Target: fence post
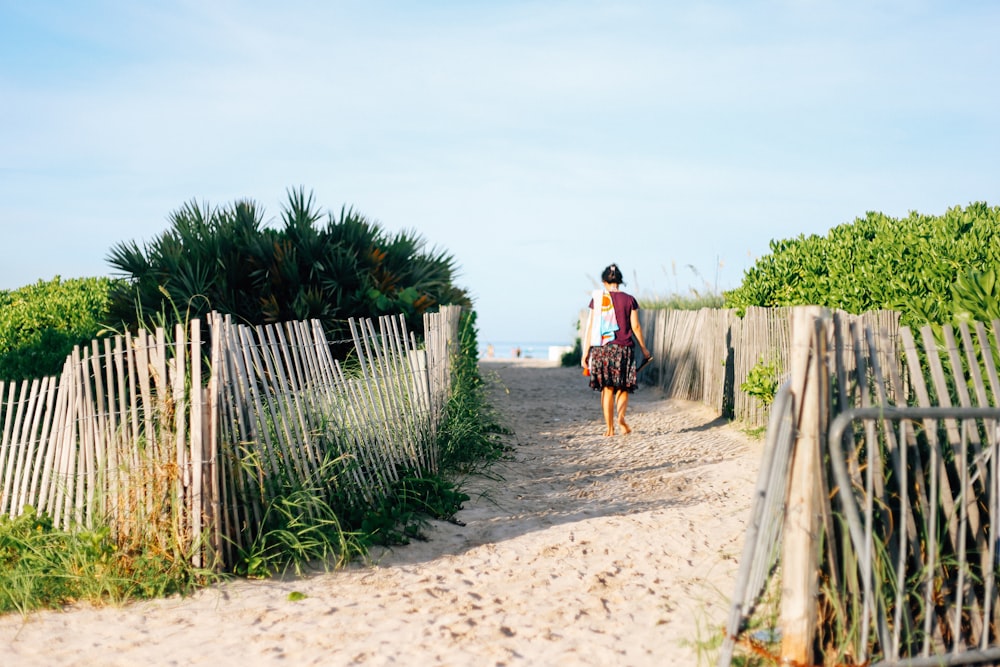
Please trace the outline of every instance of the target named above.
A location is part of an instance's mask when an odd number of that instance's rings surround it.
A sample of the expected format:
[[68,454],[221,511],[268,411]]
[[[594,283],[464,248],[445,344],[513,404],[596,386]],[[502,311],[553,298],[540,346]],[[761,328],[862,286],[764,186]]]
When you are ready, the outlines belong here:
[[813,643],[816,625],[820,470],[820,444],[825,420],[826,390],[826,322],[829,318],[828,310],[810,306],[795,308],[792,315],[791,391],[793,395],[796,426],[796,439],[792,456],[783,532],[780,624],[781,628],[781,658],[786,664],[813,665]]

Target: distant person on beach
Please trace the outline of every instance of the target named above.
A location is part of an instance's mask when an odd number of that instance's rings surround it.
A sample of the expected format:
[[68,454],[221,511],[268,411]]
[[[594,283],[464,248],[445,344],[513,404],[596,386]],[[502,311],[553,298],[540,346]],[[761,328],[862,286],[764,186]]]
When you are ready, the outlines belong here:
[[604,436],[615,436],[615,417],[624,434],[632,432],[625,419],[629,396],[637,387],[637,368],[634,347],[637,343],[645,362],[652,358],[644,341],[638,317],[638,303],[635,297],[619,289],[624,283],[621,271],[616,264],[610,264],[602,273],[603,288],[594,291],[589,305],[590,315],[582,344],[582,364],[590,378],[589,383],[593,389],[601,392],[601,405],[606,428]]

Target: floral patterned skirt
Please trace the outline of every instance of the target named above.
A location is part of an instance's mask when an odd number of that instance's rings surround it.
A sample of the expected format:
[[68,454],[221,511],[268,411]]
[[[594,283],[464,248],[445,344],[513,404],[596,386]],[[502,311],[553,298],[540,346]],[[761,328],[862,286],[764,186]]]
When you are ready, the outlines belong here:
[[607,344],[602,346],[590,347],[588,366],[590,373],[590,387],[597,391],[607,387],[634,393],[637,387],[636,372],[636,366],[634,358],[634,348],[630,346],[622,346],[614,344]]

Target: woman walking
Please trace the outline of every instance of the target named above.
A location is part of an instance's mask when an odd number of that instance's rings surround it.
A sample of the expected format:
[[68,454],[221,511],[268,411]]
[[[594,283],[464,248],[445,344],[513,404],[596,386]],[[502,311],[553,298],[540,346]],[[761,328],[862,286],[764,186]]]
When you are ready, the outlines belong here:
[[594,291],[590,305],[591,312],[582,345],[582,363],[589,373],[591,388],[601,392],[601,403],[605,426],[605,436],[615,436],[615,420],[625,434],[632,432],[625,419],[629,396],[636,388],[636,361],[633,345],[637,343],[645,361],[650,360],[651,356],[645,344],[638,317],[638,303],[634,296],[620,290],[624,283],[620,269],[612,263],[602,273],[603,289]]

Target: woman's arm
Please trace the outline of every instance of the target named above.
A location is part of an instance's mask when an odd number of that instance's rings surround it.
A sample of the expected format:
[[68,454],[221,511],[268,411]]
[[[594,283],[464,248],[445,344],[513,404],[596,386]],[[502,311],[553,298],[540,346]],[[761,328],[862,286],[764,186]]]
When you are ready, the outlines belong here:
[[645,344],[642,332],[637,309],[632,309],[630,316],[630,324],[633,335],[636,339],[643,353],[644,357],[649,357],[651,356]]

